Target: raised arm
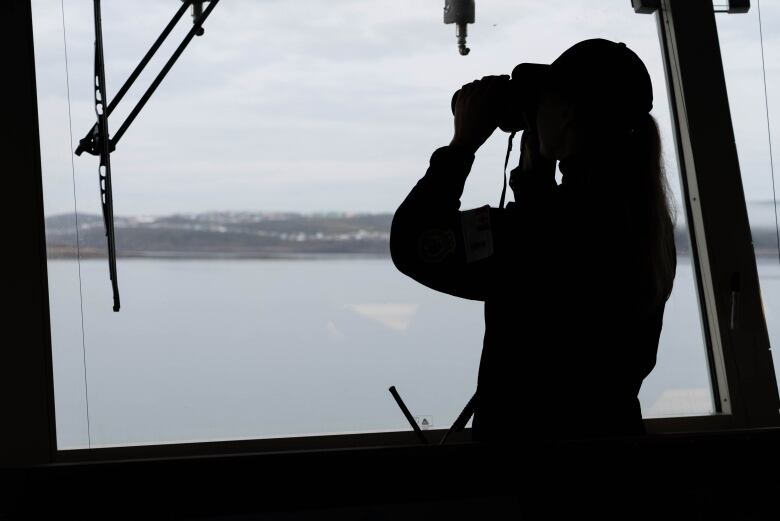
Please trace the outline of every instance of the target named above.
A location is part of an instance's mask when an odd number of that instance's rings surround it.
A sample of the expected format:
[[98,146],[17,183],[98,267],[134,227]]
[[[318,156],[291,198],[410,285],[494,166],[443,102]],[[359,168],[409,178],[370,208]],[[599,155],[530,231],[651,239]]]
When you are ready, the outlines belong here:
[[494,112],[486,109],[493,91],[503,79],[489,76],[462,87],[455,110],[454,135],[450,145],[438,149],[432,154],[427,172],[412,190],[396,212],[391,229],[390,247],[393,260],[399,270],[423,284],[436,290],[469,299],[484,300],[494,291],[502,287],[502,274],[507,272],[507,268],[516,270],[524,248],[536,242],[533,237],[540,225],[523,217],[554,189],[555,160],[542,160],[538,153],[538,143],[532,133],[524,132],[522,145],[523,163],[513,177],[515,191],[525,194],[523,203],[512,210],[496,209],[486,206],[472,210],[460,211],[460,199],[477,150],[497,128]]
[[495,220],[497,216],[487,207],[467,212],[460,212],[460,199],[466,179],[474,159],[474,154],[467,149],[456,145],[450,145],[438,149],[432,154],[429,167],[425,175],[415,186],[395,213],[391,229],[390,246],[393,261],[399,270],[419,282],[433,289],[465,298],[483,300],[492,284],[493,277],[491,273],[495,258],[491,217]]

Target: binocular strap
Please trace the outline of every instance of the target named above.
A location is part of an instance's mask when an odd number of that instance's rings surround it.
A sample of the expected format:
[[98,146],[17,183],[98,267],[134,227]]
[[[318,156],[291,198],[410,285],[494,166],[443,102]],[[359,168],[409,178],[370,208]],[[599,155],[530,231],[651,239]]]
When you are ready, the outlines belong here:
[[504,172],[503,186],[500,201],[499,208],[503,209],[505,205],[505,200],[507,185],[506,169],[507,169],[509,159],[513,144],[512,145],[513,139],[516,133],[514,130],[510,135],[508,141],[507,150],[505,160],[503,174]]

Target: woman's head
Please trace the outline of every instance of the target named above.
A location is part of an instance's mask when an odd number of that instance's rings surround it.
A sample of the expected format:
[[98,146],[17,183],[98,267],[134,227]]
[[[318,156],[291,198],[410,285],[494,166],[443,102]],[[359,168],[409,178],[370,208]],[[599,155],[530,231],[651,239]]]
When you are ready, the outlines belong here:
[[548,67],[540,80],[538,107],[536,123],[543,155],[561,160],[573,154],[581,155],[591,152],[603,153],[620,144],[637,124],[641,124],[652,108],[653,97],[650,76],[640,58],[623,44],[601,39],[593,39],[580,42],[566,50]]

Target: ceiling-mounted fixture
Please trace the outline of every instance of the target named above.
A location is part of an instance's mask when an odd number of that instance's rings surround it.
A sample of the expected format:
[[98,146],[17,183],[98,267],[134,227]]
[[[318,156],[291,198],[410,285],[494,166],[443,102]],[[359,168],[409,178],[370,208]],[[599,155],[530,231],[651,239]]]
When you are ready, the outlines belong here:
[[456,34],[459,53],[464,56],[468,54],[471,50],[466,46],[467,30],[467,24],[475,22],[475,0],[445,0],[444,13],[444,24],[456,24]]

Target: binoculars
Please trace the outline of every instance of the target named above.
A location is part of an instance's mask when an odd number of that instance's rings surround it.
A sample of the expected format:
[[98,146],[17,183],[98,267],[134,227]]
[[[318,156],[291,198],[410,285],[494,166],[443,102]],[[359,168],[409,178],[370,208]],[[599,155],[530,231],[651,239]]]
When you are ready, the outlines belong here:
[[[513,69],[511,77],[500,77],[494,96],[487,102],[488,110],[495,115],[498,126],[502,131],[509,133],[525,130],[527,126],[535,121],[539,101],[539,97],[549,65],[526,63],[521,63]],[[451,109],[454,116],[457,99],[460,93],[460,89],[453,94],[451,102]]]

